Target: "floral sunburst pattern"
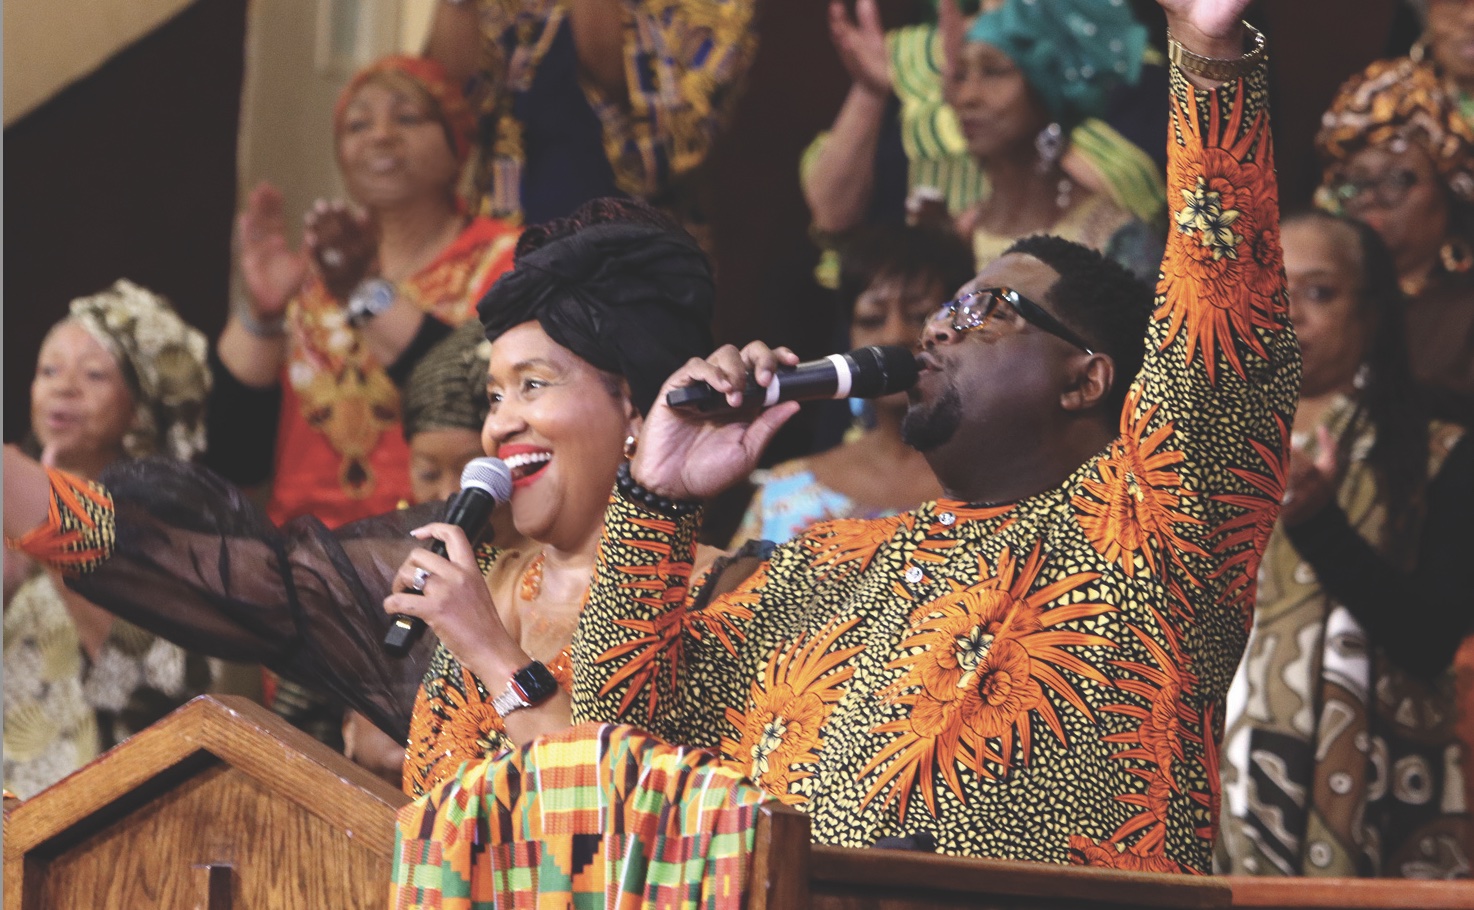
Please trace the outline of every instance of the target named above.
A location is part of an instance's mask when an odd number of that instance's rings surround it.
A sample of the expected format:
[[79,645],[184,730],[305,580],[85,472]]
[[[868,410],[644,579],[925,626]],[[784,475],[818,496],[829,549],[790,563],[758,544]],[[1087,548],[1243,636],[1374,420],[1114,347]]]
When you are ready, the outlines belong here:
[[1168,201],[1175,209],[1164,266],[1163,298],[1155,317],[1168,321],[1162,351],[1185,336],[1184,360],[1189,364],[1200,354],[1209,382],[1215,382],[1220,358],[1241,378],[1245,373],[1240,347],[1263,359],[1268,354],[1255,330],[1277,328],[1276,312],[1284,307],[1273,298],[1281,291],[1277,210],[1266,207],[1265,200],[1276,200],[1274,168],[1267,166],[1270,141],[1265,113],[1261,110],[1245,128],[1243,105],[1235,105],[1226,122],[1217,104],[1209,107],[1204,131],[1195,95],[1189,93],[1174,104],[1173,123],[1184,144],[1168,171]]
[[[636,652],[599,664],[600,654],[640,638],[631,625],[670,609],[661,592],[626,586],[666,577],[677,587],[688,582],[659,562],[686,558],[698,519],[677,517],[669,534],[636,527],[653,513],[617,492],[607,515],[601,566],[580,624],[574,714],[578,720],[626,719],[672,741],[715,746],[780,797],[801,799],[817,842],[863,848],[884,837],[933,832],[938,852],[1157,871],[1208,871],[1213,848],[1203,824],[1215,797],[1209,780],[1226,690],[1242,651],[1239,592],[1222,566],[1256,545],[1240,494],[1262,503],[1275,483],[1261,466],[1278,442],[1275,417],[1294,413],[1298,355],[1284,307],[1266,107],[1267,71],[1210,91],[1196,91],[1173,69],[1173,240],[1118,443],[1055,485],[1003,508],[939,500],[889,519],[828,522],[771,551],[745,601],[740,638],[683,636],[680,674],[656,673],[663,696],[652,718],[642,696],[627,704],[618,688],[600,693]],[[843,622],[860,622],[825,650],[814,642]],[[669,542],[668,556],[630,542]],[[813,687],[844,690],[831,704]],[[616,574],[616,566],[641,566],[646,574]],[[809,666],[807,692],[793,674]]]
[[[662,687],[656,683],[663,664],[671,691],[676,690],[686,643],[712,637],[734,656],[743,633],[739,624],[754,617],[751,609],[766,578],[762,569],[732,593],[696,605],[688,599],[689,564],[671,561],[665,552],[654,565],[621,566],[618,572],[634,580],[620,583],[621,588],[637,593],[633,601],[653,609],[653,619],[616,619],[618,624],[638,636],[601,652],[598,663],[623,662],[605,682],[600,694],[605,695],[624,687],[619,710],[627,710],[641,694],[646,695],[647,717],[653,717],[659,709]],[[635,547],[648,549],[648,545],[636,543]]]
[[1280,438],[1274,446],[1251,438],[1249,443],[1262,465],[1262,472],[1233,467],[1230,472],[1251,487],[1249,491],[1214,495],[1212,500],[1232,507],[1237,512],[1219,524],[1213,534],[1215,552],[1224,557],[1215,572],[1215,578],[1227,578],[1226,599],[1241,611],[1246,629],[1252,624],[1259,564],[1276,524],[1287,479],[1290,434],[1286,418],[1274,415]]
[[1200,728],[1200,718],[1188,701],[1197,680],[1185,667],[1174,638],[1168,635],[1166,646],[1138,628],[1131,629],[1145,652],[1146,660],[1112,660],[1112,664],[1131,675],[1117,680],[1117,688],[1140,699],[1134,703],[1119,703],[1102,707],[1102,712],[1137,720],[1136,729],[1104,735],[1102,741],[1127,747],[1111,755],[1113,759],[1129,762],[1127,773],[1146,782],[1145,790],[1120,794],[1115,799],[1140,810],[1110,837],[1112,844],[1140,834],[1133,847],[1141,856],[1159,855],[1164,851],[1172,795],[1182,792],[1173,765],[1186,760],[1185,742],[1201,743],[1201,738],[1189,731]]
[[1100,670],[1065,648],[1113,647],[1105,637],[1057,627],[1116,609],[1104,603],[1054,603],[1101,576],[1099,572],[1080,572],[1033,590],[1045,560],[1037,545],[1021,565],[1006,548],[993,569],[980,557],[978,585],[963,586],[951,581],[952,591],[913,610],[909,635],[898,644],[903,654],[886,665],[906,672],[881,695],[909,710],[906,717],[876,725],[874,733],[898,733],[867,763],[861,775],[878,771],[865,796],[866,804],[888,792],[904,818],[911,792],[918,789],[930,812],[936,813],[935,782],[939,776],[959,799],[967,799],[958,772],[965,766],[981,779],[1006,775],[1015,760],[1028,765],[1034,717],[1061,742],[1068,743],[1064,725],[1045,688],[1088,719],[1093,711],[1064,671],[1098,684],[1108,684]]
[[815,776],[807,766],[819,760],[822,727],[845,691],[844,686],[854,674],[854,668],[846,665],[861,647],[836,648],[839,638],[859,624],[859,620],[833,621],[811,636],[801,636],[780,648],[769,660],[764,671],[753,683],[746,713],[728,707],[725,717],[736,731],[735,737],[722,737],[720,748],[724,758],[782,802],[796,806],[806,801],[802,794],[791,792],[792,784]]
[[831,574],[849,571],[861,572],[867,568],[878,549],[892,537],[898,528],[914,526],[907,516],[897,516],[893,518],[870,521],[852,519],[836,520],[814,528],[802,538],[812,551],[814,564],[819,571]]
[[1162,553],[1180,562],[1182,553],[1206,555],[1200,546],[1185,538],[1179,527],[1204,523],[1182,509],[1184,501],[1198,494],[1184,487],[1177,466],[1186,460],[1185,454],[1169,446],[1175,428],[1171,420],[1149,429],[1159,406],[1140,407],[1140,386],[1131,389],[1123,413],[1121,434],[1096,466],[1096,477],[1085,479],[1082,492],[1071,500],[1074,511],[1086,538],[1101,555],[1133,576],[1142,570],[1156,576],[1165,567],[1158,564]]

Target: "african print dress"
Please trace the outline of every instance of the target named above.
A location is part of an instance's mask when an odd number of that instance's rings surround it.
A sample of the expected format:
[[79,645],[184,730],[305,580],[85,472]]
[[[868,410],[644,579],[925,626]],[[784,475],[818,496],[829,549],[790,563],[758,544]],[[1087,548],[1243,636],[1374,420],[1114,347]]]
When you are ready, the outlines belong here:
[[864,847],[883,837],[933,837],[938,852],[1155,871],[1208,871],[1217,830],[1220,744],[1225,697],[1251,626],[1259,561],[1277,514],[1299,376],[1298,349],[1287,316],[1278,234],[1277,195],[1262,69],[1214,91],[1197,91],[1173,71],[1168,182],[1173,225],[1142,370],[1129,390],[1117,439],[1054,489],[999,507],[940,500],[893,518],[828,522],[775,549],[748,579],[722,597],[687,596],[688,568],[700,519],[663,515],[616,494],[607,514],[595,580],[574,643],[574,719],[635,723],[670,741],[711,747],[776,798],[808,812],[816,841]]
[[474,162],[476,192],[484,195],[479,210],[495,217],[535,223],[566,215],[583,203],[596,197],[629,194],[666,207],[687,208],[676,199],[685,181],[706,158],[726,114],[730,112],[757,43],[752,24],[756,0],[637,0],[621,3],[623,70],[627,83],[624,97],[606,97],[581,75],[566,0],[477,0],[484,46],[481,86],[472,92],[482,98],[479,126],[480,146]]
[[[399,427],[399,389],[365,347],[358,331],[347,325],[344,307],[316,277],[290,304],[287,312],[290,347],[281,385],[283,394],[269,514],[279,523],[301,515],[314,515],[330,527],[391,510],[410,497],[408,448]],[[412,277],[398,285],[399,292],[436,319],[456,327],[474,317],[476,303],[494,280],[511,266],[517,232],[503,223],[477,217],[442,253]]]
[[[1468,762],[1455,730],[1458,719],[1452,671],[1425,680],[1394,664],[1351,611],[1323,587],[1314,564],[1300,555],[1284,528],[1275,528],[1264,557],[1255,628],[1229,698],[1223,756],[1224,802],[1222,865],[1235,874],[1438,878],[1469,877],[1470,829],[1460,767]],[[1386,510],[1368,457],[1376,437],[1368,419],[1344,396],[1323,421],[1335,439],[1353,439],[1337,497],[1346,521],[1384,555],[1390,541],[1382,532]],[[1437,423],[1430,433],[1430,475],[1436,475],[1460,431]]]

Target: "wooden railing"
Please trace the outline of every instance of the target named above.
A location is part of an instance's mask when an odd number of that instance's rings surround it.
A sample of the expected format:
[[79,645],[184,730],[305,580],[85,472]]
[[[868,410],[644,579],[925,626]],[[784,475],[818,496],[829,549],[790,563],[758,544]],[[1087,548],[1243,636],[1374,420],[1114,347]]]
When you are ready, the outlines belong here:
[[[52,908],[359,908],[380,910],[387,905],[395,814],[407,801],[405,795],[244,698],[201,697],[31,800],[5,803],[4,902],[6,910]],[[1474,910],[1474,883],[1352,879],[1286,879],[1174,876],[875,849],[848,849],[811,844],[808,817],[774,802],[764,807],[756,832],[749,910],[958,910],[962,908],[1108,910],[1112,908],[1347,908],[1351,910]]]
[[1229,908],[1232,893],[1221,879],[1140,873],[1011,861],[973,859],[900,851],[838,848],[810,844],[808,818],[800,813],[775,804],[765,807],[757,832],[750,910],[921,910],[925,908],[1075,908],[1081,910],[1143,908]]

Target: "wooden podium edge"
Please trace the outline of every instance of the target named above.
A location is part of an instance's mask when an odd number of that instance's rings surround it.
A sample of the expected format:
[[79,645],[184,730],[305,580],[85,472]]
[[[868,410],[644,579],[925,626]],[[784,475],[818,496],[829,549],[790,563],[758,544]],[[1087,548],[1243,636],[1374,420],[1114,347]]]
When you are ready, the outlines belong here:
[[[170,774],[192,775],[216,763],[226,763],[335,827],[341,827],[367,850],[392,855],[395,814],[411,800],[400,791],[243,696],[199,696],[31,799],[24,800],[5,815],[4,850],[7,883],[20,870],[17,864],[26,854],[78,827],[88,817],[111,812],[123,813],[134,808],[130,795],[166,787]],[[373,802],[345,798],[353,791],[363,791]]]
[[1147,873],[997,859],[957,857],[932,853],[886,851],[885,862],[877,861],[877,850],[814,845],[812,852],[812,881],[881,886],[924,886],[941,891],[1035,897],[1099,900],[1108,893],[1111,901],[1138,907],[1229,908],[1233,894],[1228,884],[1216,877]]
[[1293,878],[1242,876],[1221,877],[1232,887],[1235,908],[1351,908],[1374,907],[1380,910],[1474,910],[1474,880],[1442,881],[1403,879]]

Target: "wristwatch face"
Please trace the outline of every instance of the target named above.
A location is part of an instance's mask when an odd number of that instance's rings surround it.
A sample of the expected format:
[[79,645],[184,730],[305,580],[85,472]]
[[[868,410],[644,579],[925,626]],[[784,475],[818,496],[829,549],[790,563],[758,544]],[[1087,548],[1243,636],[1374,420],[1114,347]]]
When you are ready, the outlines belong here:
[[353,292],[348,303],[348,318],[351,324],[358,325],[384,312],[393,304],[396,292],[392,283],[381,278],[365,280]]
[[531,705],[537,704],[552,696],[558,690],[557,681],[545,665],[538,661],[533,661],[513,675],[512,682],[522,693],[526,701]]

